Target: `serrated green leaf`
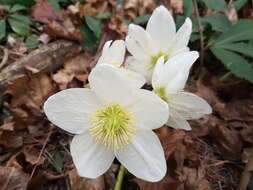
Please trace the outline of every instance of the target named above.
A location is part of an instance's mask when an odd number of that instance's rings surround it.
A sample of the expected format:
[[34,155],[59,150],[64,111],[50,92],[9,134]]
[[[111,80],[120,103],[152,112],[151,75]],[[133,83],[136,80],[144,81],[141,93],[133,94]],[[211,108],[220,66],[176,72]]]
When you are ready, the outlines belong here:
[[133,22],[136,24],[139,24],[146,23],[149,19],[151,15],[152,14],[147,14],[145,15],[139,16],[136,18],[135,18]]
[[29,17],[27,16],[17,14],[13,14],[8,18],[14,20],[18,22],[21,22],[26,25],[32,25],[33,23]]
[[194,10],[193,4],[192,0],[183,0],[183,6],[184,16],[188,17],[193,14]]
[[226,0],[200,0],[205,3],[205,4],[208,8],[220,11],[224,11],[226,9],[227,5],[225,1]]
[[245,55],[251,57],[253,57],[253,44],[241,42],[242,43],[238,42],[240,43],[233,43],[223,44],[218,47],[221,48],[228,50],[234,51]]
[[91,16],[86,16],[85,19],[86,23],[90,30],[94,32],[95,36],[98,38],[100,38],[102,25],[101,21],[96,19],[97,18],[95,18]]
[[9,19],[8,17],[8,21],[10,25],[12,30],[18,34],[22,36],[28,36],[30,33],[30,28],[28,24],[24,22],[21,22],[17,20],[10,17]]
[[247,60],[240,56],[230,51],[225,50],[225,49],[214,47],[212,47],[211,50],[214,55],[225,65],[225,67],[238,77],[243,78],[253,83],[253,71],[252,64],[250,64]]
[[39,45],[38,36],[34,34],[33,34],[29,36],[28,36],[25,42],[25,44],[29,51],[30,51],[37,48]]
[[217,39],[215,43],[218,45],[231,42],[236,42],[244,40],[249,40],[253,39],[253,21],[245,19],[243,19],[239,21],[234,25],[230,28],[229,29],[228,31],[224,33],[218,38]]
[[14,12],[22,10],[27,10],[27,7],[23,6],[25,5],[15,4],[12,8],[11,6],[10,12]]
[[79,2],[80,3],[84,3],[86,1],[84,0],[71,0],[71,2],[75,3]]
[[232,24],[226,16],[222,14],[218,13],[219,14],[213,14],[206,17],[202,19],[202,22],[205,22],[211,25],[211,26],[214,31],[223,32],[227,31],[232,25]]
[[248,0],[236,0],[235,2],[234,0],[234,5],[237,11],[238,11],[246,4]]
[[105,13],[101,13],[95,16],[93,16],[97,19],[106,19],[110,17],[111,15],[112,17],[112,13],[108,12],[103,12]]
[[0,40],[2,40],[6,35],[6,21],[4,20],[0,20]]
[[29,8],[35,4],[35,1],[33,0],[1,0],[1,3],[4,5],[14,5],[18,4],[23,5],[28,8]]

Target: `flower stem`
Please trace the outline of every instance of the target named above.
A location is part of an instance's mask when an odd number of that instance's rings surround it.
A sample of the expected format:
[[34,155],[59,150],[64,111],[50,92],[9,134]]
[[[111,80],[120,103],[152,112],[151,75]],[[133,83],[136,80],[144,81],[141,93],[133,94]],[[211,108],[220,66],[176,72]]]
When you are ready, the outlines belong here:
[[115,190],[121,190],[123,179],[126,172],[126,168],[122,165],[121,164],[120,168],[117,178],[116,183],[114,189]]

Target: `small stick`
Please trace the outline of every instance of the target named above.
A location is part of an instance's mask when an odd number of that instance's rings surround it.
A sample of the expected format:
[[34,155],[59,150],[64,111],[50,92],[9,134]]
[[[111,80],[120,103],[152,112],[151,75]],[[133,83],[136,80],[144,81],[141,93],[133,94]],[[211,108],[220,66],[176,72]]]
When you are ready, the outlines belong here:
[[239,185],[238,190],[246,190],[249,183],[252,175],[251,174],[253,170],[253,149],[252,149],[249,159],[247,163],[243,172],[242,172]]
[[203,27],[201,23],[199,12],[198,7],[197,0],[192,0],[193,2],[193,4],[195,12],[198,25],[200,40],[200,69],[202,65],[203,67],[204,59],[204,42],[203,31]]
[[0,69],[7,63],[9,55],[8,50],[7,48],[1,47],[3,49],[4,55],[2,60],[0,64]]

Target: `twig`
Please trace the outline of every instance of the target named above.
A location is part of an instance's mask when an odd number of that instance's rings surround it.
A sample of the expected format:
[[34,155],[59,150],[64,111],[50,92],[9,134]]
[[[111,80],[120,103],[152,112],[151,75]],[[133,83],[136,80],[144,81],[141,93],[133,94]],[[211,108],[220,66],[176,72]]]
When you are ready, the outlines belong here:
[[242,172],[239,185],[238,190],[246,190],[248,185],[250,181],[251,175],[252,170],[253,172],[253,150],[252,148],[251,153],[249,159],[247,163],[243,172]]
[[2,60],[0,64],[0,69],[7,63],[9,55],[8,50],[7,48],[1,47],[3,49],[4,55]]
[[126,170],[124,166],[122,164],[120,167],[120,170],[117,177],[116,183],[114,189],[115,190],[121,190],[123,180]]
[[45,140],[42,148],[38,157],[36,161],[36,163],[34,167],[30,176],[29,180],[31,180],[33,176],[38,165],[38,163],[40,160],[42,155],[49,140],[51,136],[53,131],[51,127],[50,130],[48,134],[46,139]]
[[219,81],[223,82],[227,80],[233,73],[232,72],[228,72],[226,73],[222,76],[219,78]]
[[201,23],[199,12],[198,7],[197,0],[192,0],[193,2],[193,4],[195,12],[198,25],[200,40],[200,70],[202,65],[203,67],[204,59],[204,42],[203,31],[203,27]]

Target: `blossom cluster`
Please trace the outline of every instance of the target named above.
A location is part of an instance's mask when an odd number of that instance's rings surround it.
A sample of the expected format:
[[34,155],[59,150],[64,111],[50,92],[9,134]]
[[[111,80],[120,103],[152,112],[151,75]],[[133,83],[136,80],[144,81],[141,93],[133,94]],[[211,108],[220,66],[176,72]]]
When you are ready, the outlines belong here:
[[[70,151],[75,165],[80,176],[94,178],[106,172],[115,158],[131,173],[142,179],[153,182],[161,180],[166,175],[167,167],[163,149],[159,140],[153,130],[165,125],[178,129],[190,130],[191,128],[187,120],[200,118],[205,114],[210,114],[212,110],[208,103],[201,98],[184,90],[191,66],[199,56],[198,52],[189,50],[188,44],[192,28],[192,21],[188,17],[177,32],[172,15],[163,5],[154,10],[147,24],[146,30],[137,25],[130,24],[128,34],[125,40],[108,41],[104,45],[101,56],[90,74],[88,79],[90,88],[73,88],[61,91],[48,98],[44,105],[44,111],[50,121],[57,126],[68,132],[75,134],[70,146]],[[144,84],[151,85],[153,90],[143,89]],[[124,64],[126,49],[131,53]]]

